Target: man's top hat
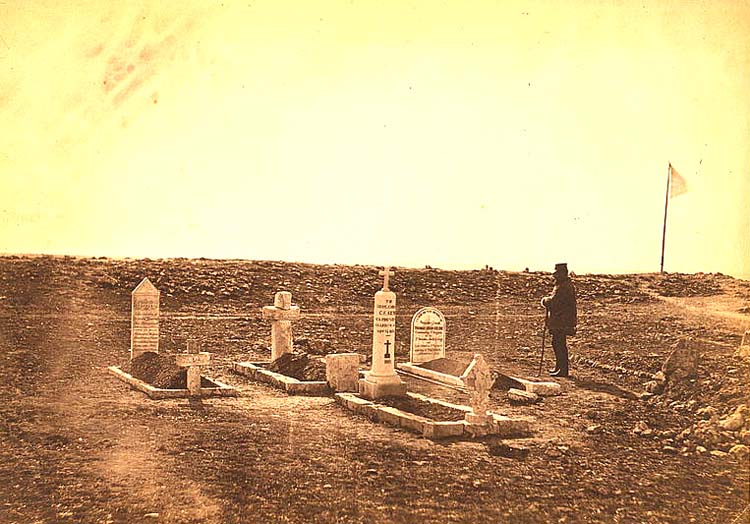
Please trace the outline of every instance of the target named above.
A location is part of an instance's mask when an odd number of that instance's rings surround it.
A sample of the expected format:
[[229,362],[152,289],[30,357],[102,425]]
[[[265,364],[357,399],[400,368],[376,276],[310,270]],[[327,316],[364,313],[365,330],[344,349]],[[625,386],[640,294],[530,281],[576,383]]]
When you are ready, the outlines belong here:
[[556,264],[555,265],[555,274],[561,274],[566,275],[568,274],[567,263],[558,263]]

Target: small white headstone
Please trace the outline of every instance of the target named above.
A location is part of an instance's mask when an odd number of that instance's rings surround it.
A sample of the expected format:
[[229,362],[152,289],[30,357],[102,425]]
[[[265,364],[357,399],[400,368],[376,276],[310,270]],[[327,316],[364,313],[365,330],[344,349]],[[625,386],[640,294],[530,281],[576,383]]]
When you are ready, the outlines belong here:
[[158,353],[159,331],[159,292],[148,279],[144,278],[132,293],[131,322],[131,360],[145,352],[153,352]]
[[410,361],[416,364],[426,362],[445,357],[445,347],[446,325],[444,315],[438,309],[431,307],[426,307],[417,311],[412,319],[411,328],[411,338]]
[[360,356],[356,353],[342,353],[338,354],[330,354],[325,357],[326,363],[326,378],[329,385],[336,392],[354,392],[358,391],[359,369]]

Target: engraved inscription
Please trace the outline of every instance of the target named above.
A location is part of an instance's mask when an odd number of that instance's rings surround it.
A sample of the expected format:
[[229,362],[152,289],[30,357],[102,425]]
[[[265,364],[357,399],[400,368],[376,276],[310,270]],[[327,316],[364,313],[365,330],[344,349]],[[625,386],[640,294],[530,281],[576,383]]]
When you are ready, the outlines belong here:
[[445,336],[446,330],[445,323],[445,319],[442,313],[435,308],[428,307],[419,310],[414,316],[412,320],[411,333],[411,351],[410,360],[414,363],[420,363],[445,357]]
[[148,280],[144,279],[132,294],[131,325],[131,359],[136,357],[140,354],[147,351],[158,352],[159,332],[159,293]]

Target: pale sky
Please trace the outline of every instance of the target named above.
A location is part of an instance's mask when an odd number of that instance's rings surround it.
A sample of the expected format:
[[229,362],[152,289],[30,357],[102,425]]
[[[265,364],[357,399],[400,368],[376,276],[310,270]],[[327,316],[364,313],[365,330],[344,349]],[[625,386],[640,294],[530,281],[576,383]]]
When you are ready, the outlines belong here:
[[182,256],[440,267],[550,270],[562,260],[576,273],[658,271],[668,162],[685,178],[689,192],[670,200],[665,270],[750,275],[750,1],[544,2],[408,1],[82,2],[0,0],[0,252],[149,257]]

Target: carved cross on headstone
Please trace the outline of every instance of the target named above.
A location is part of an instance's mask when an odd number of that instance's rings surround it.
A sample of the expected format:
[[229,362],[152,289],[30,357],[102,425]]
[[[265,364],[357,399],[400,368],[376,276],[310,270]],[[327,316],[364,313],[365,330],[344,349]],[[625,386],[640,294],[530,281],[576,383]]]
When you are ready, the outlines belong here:
[[472,412],[465,415],[465,420],[472,424],[489,424],[492,420],[492,415],[487,412],[489,397],[489,393],[495,381],[492,375],[491,370],[481,354],[475,354],[472,361],[463,374],[461,378],[469,390],[471,402]]
[[379,271],[379,276],[383,276],[384,280],[382,290],[385,291],[389,291],[389,276],[395,276],[395,272],[391,270],[389,266],[385,266],[383,270]]
[[388,360],[390,357],[389,349],[391,344],[390,340],[386,340],[384,343],[385,348],[384,359]]

